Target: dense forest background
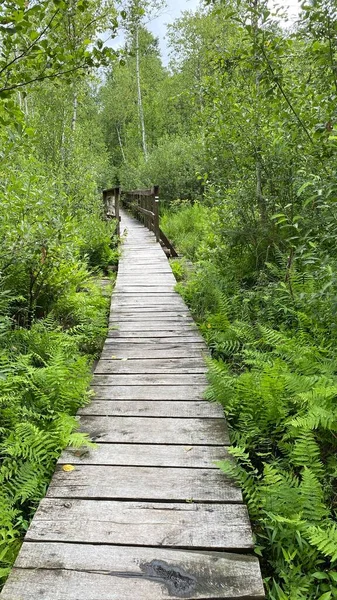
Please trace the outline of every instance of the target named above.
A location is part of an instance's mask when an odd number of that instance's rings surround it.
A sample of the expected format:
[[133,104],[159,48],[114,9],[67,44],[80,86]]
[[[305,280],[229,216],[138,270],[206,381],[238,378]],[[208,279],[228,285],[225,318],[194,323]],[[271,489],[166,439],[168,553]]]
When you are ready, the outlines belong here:
[[[337,9],[332,0],[312,0],[302,5],[297,24],[287,28],[282,6],[274,11],[263,0],[219,1],[201,5],[195,13],[186,12],[169,29],[170,64],[163,66],[157,40],[145,26],[162,6],[137,0],[119,8],[94,0],[59,0],[29,3],[4,1],[0,9],[0,116],[1,168],[0,255],[1,348],[0,401],[0,545],[1,575],[6,576],[38,499],[43,495],[56,457],[67,443],[83,444],[72,415],[86,398],[91,361],[104,337],[107,305],[94,279],[118,259],[113,227],[102,218],[100,192],[102,186],[120,184],[126,189],[161,185],[162,226],[184,258],[172,263],[180,291],[189,305],[211,349],[209,399],[222,402],[229,423],[236,465],[225,463],[219,467],[239,480],[249,509],[269,600],[337,599],[337,531],[336,522],[337,430],[336,305],[337,291],[337,183],[336,176],[337,106]],[[100,41],[119,29],[124,31],[125,47],[117,53]]]

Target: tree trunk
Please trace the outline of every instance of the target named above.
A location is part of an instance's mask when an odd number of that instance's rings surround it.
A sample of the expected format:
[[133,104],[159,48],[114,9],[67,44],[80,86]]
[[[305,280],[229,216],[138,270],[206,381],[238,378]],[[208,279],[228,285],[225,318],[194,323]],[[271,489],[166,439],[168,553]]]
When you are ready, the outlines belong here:
[[76,128],[77,118],[78,97],[78,96],[76,88],[74,88],[73,101],[73,112],[71,124],[71,130],[74,134]]
[[120,132],[118,125],[116,125],[116,129],[118,137],[119,144],[121,152],[123,159],[123,160],[126,164],[126,158],[123,146],[121,137]]
[[256,96],[255,113],[255,150],[256,158],[255,156],[256,179],[256,200],[260,215],[261,222],[265,223],[267,216],[267,208],[265,199],[263,194],[262,179],[262,165],[261,158],[260,135],[260,80],[261,74],[259,68],[258,32],[259,23],[258,22],[258,18],[259,0],[253,0],[252,7],[252,26],[254,34],[254,52],[255,74],[255,92]]
[[142,145],[145,161],[147,161],[148,157],[145,126],[143,107],[141,89],[140,66],[140,61],[139,38],[139,27],[137,22],[135,30],[136,54],[136,73],[137,87],[138,105],[140,125],[142,140]]

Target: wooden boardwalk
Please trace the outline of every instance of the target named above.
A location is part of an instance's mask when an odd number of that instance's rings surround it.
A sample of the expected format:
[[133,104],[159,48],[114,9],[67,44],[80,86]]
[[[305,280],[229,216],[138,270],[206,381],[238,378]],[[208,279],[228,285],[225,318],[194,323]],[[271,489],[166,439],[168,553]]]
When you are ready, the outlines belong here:
[[[122,225],[128,232],[120,262],[116,287],[112,298],[109,334],[94,376],[95,400],[81,411],[81,426],[97,443],[97,450],[65,451],[59,462],[46,497],[41,503],[29,529],[12,573],[1,595],[1,600],[177,600],[183,598],[192,600],[261,599],[264,595],[258,560],[252,555],[252,532],[240,490],[217,469],[214,461],[225,458],[228,435],[221,407],[202,400],[206,384],[204,359],[206,347],[183,301],[174,290],[175,280],[163,251],[150,232],[129,216],[122,214]],[[69,472],[63,470],[65,463],[76,468]]]

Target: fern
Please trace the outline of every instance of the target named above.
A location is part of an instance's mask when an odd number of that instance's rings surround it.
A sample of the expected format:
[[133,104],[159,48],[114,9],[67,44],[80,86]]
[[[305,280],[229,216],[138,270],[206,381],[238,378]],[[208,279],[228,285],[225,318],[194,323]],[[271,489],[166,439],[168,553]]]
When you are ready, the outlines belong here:
[[311,544],[317,548],[324,556],[329,558],[332,562],[337,561],[337,524],[333,524],[325,529],[317,526],[313,527],[309,527],[307,530],[307,536]]

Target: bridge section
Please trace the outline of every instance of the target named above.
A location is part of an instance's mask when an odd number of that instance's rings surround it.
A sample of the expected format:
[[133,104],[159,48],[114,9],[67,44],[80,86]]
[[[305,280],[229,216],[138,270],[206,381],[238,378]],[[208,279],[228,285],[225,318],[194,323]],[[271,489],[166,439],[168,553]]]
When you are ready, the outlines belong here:
[[2,600],[188,600],[263,599],[264,593],[258,560],[254,556],[251,528],[240,490],[220,472],[215,462],[227,457],[228,434],[221,407],[202,400],[206,385],[205,366],[206,347],[183,301],[174,290],[175,280],[168,262],[154,234],[122,211],[121,231],[127,230],[115,291],[112,298],[109,333],[93,381],[94,401],[80,412],[81,429],[88,432],[98,446],[92,450],[67,450],[60,458],[46,497],[41,503],[29,529],[12,573],[1,595]]

